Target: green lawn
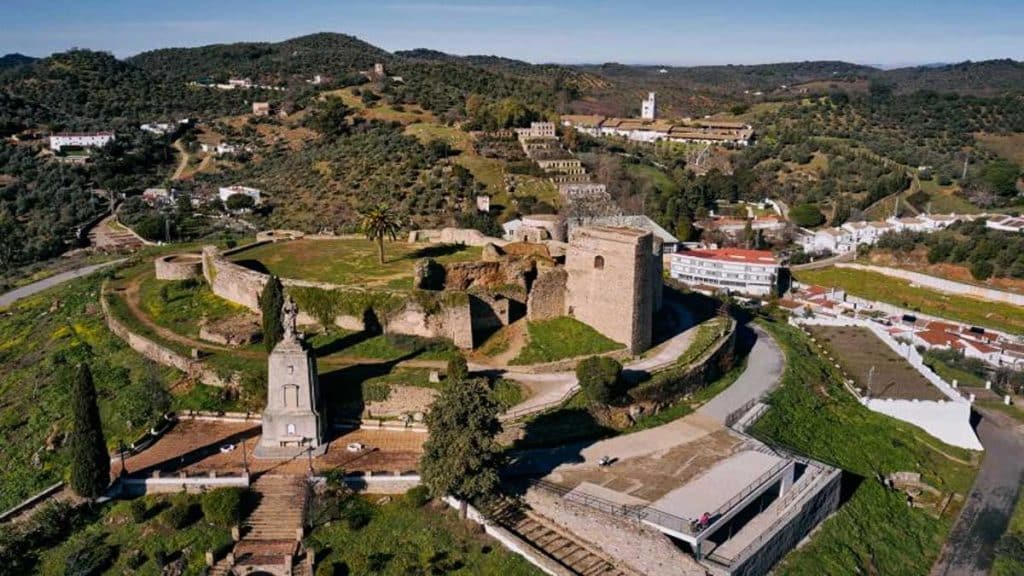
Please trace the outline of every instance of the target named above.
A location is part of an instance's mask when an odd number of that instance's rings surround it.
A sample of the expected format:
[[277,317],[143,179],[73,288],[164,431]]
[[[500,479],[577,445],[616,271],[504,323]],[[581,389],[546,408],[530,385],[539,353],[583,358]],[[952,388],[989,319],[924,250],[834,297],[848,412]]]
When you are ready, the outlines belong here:
[[[91,364],[108,446],[114,448],[119,440],[129,442],[154,422],[161,412],[169,407],[160,393],[179,377],[177,372],[142,359],[106,328],[99,305],[100,276],[95,275],[68,283],[17,302],[0,319],[0,455],[0,509],[4,509],[64,477],[69,457],[64,439],[70,430],[70,380],[78,363],[87,362]],[[56,439],[53,451],[45,449],[48,436]]]
[[846,470],[845,486],[854,492],[833,517],[825,521],[808,544],[790,553],[776,569],[776,574],[809,576],[854,574],[925,575],[936,558],[959,511],[954,504],[938,519],[919,509],[909,508],[903,494],[884,489],[874,476],[899,471],[920,471],[923,480],[942,491],[952,491],[966,497],[978,468],[952,460],[943,454],[970,462],[975,458],[968,451],[944,445],[915,427],[865,409],[843,388],[839,374],[813,353],[804,334],[780,321],[761,323],[776,339],[786,353],[786,366],[781,385],[769,398],[770,409],[752,429],[755,436],[790,447],[799,453],[834,464]]
[[175,332],[197,339],[201,322],[204,318],[210,322],[216,322],[230,317],[247,313],[248,309],[243,306],[232,303],[213,294],[208,285],[202,281],[166,281],[156,280],[152,273],[146,273],[140,287],[140,306],[144,312],[158,324]]
[[607,338],[586,324],[569,317],[560,317],[549,320],[529,322],[527,327],[529,336],[529,342],[509,364],[522,365],[549,362],[575,357],[602,353],[622,348],[622,345]]
[[[480,256],[481,248],[453,245],[409,244],[401,238],[393,242],[385,242],[385,264],[379,265],[376,245],[364,239],[352,239],[331,240],[297,240],[265,244],[230,255],[232,260],[262,271],[268,271],[281,277],[342,284],[358,284],[385,286],[398,280],[412,278],[415,260],[430,257],[442,263],[477,260]],[[405,287],[411,288],[411,281]]]
[[391,501],[371,507],[371,519],[366,526],[355,530],[345,522],[336,522],[316,528],[307,539],[309,545],[321,551],[320,562],[337,566],[334,574],[368,574],[385,575],[430,574],[526,576],[541,575],[539,571],[522,558],[504,549],[495,541],[484,535],[472,525],[459,521],[456,511],[434,502],[418,508],[403,497],[392,497]]
[[907,281],[868,271],[834,267],[816,270],[800,271],[794,275],[800,282],[842,288],[852,295],[883,302],[940,317],[975,325],[984,326],[1017,334],[1024,333],[1024,308],[1010,304],[986,301],[969,297],[946,294],[915,286]]
[[639,418],[634,425],[624,431],[626,433],[631,433],[663,425],[688,415],[726,389],[741,375],[745,368],[745,363],[737,366],[723,375],[717,380],[698,390],[689,397],[681,400],[665,408],[654,414],[645,415]]

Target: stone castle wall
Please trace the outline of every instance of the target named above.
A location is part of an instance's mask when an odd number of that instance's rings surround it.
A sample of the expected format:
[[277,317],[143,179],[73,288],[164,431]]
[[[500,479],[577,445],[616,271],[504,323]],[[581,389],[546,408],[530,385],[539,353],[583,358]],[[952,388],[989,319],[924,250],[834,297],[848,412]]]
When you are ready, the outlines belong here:
[[[468,300],[446,302],[437,310],[426,311],[414,298],[409,298],[402,309],[389,313],[386,318],[380,318],[386,332],[432,338],[450,338],[460,349],[473,347],[472,320]],[[204,247],[202,262],[204,275],[216,295],[227,300],[243,305],[255,311],[259,311],[259,297],[269,276],[230,261],[213,246]],[[333,284],[292,279],[280,279],[285,287],[300,287],[326,290],[347,289],[352,288]],[[359,330],[363,328],[363,319],[341,313],[334,321],[337,326],[347,329]],[[315,324],[318,320],[301,310],[298,319],[301,324]]]
[[565,268],[568,275],[566,291],[566,313],[587,324],[614,341],[624,344],[631,352],[637,353],[649,348],[651,343],[654,305],[654,288],[660,290],[661,282],[652,287],[652,271],[653,235],[649,232],[623,228],[583,227],[575,229],[567,254]]
[[537,278],[534,282],[528,297],[527,306],[527,317],[529,321],[548,320],[565,314],[566,308],[566,287],[568,279],[568,274],[564,268],[558,267],[553,267],[539,273]]
[[155,261],[155,277],[159,280],[183,280],[202,277],[202,257],[200,254],[188,253],[173,254],[157,258]]

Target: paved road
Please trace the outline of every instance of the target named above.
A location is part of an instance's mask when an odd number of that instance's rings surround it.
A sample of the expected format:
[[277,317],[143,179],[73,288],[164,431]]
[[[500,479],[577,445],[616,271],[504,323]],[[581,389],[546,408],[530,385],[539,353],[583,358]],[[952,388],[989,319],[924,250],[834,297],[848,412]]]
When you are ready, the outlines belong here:
[[0,308],[6,308],[18,300],[35,294],[42,291],[58,285],[69,280],[86,276],[106,267],[125,261],[125,259],[118,259],[109,262],[87,266],[54,275],[34,283],[30,284],[0,295]]
[[1006,528],[1024,478],[1024,434],[1019,423],[1003,414],[985,412],[977,430],[985,451],[984,461],[963,509],[939,558],[931,572],[931,576],[985,576],[991,568],[996,544]]
[[784,356],[774,339],[760,328],[754,325],[753,330],[756,340],[747,359],[747,365],[744,371],[734,383],[698,409],[700,413],[724,424],[731,414],[741,408],[763,397],[779,383],[784,367]]

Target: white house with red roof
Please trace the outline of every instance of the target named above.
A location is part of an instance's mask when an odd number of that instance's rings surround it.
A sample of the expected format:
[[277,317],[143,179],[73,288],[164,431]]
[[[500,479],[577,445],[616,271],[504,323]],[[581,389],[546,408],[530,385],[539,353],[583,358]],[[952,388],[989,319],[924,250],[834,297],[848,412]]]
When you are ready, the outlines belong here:
[[693,286],[757,296],[769,296],[778,288],[780,264],[779,260],[769,251],[724,248],[722,249],[696,249],[677,252],[669,256],[669,269],[671,277]]

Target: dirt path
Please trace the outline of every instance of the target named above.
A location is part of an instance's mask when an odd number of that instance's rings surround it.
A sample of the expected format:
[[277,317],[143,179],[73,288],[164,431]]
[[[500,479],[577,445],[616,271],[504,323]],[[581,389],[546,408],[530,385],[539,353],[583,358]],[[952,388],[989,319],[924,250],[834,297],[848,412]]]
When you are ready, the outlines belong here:
[[965,504],[937,561],[930,572],[931,576],[982,576],[987,575],[993,563],[996,544],[1006,529],[1024,479],[1024,436],[1017,422],[1005,415],[990,411],[983,411],[983,418],[976,430],[986,450],[982,466]]
[[171,178],[173,180],[180,180],[183,174],[186,169],[191,156],[182,143],[180,139],[173,143],[174,148],[181,154],[179,162]]

